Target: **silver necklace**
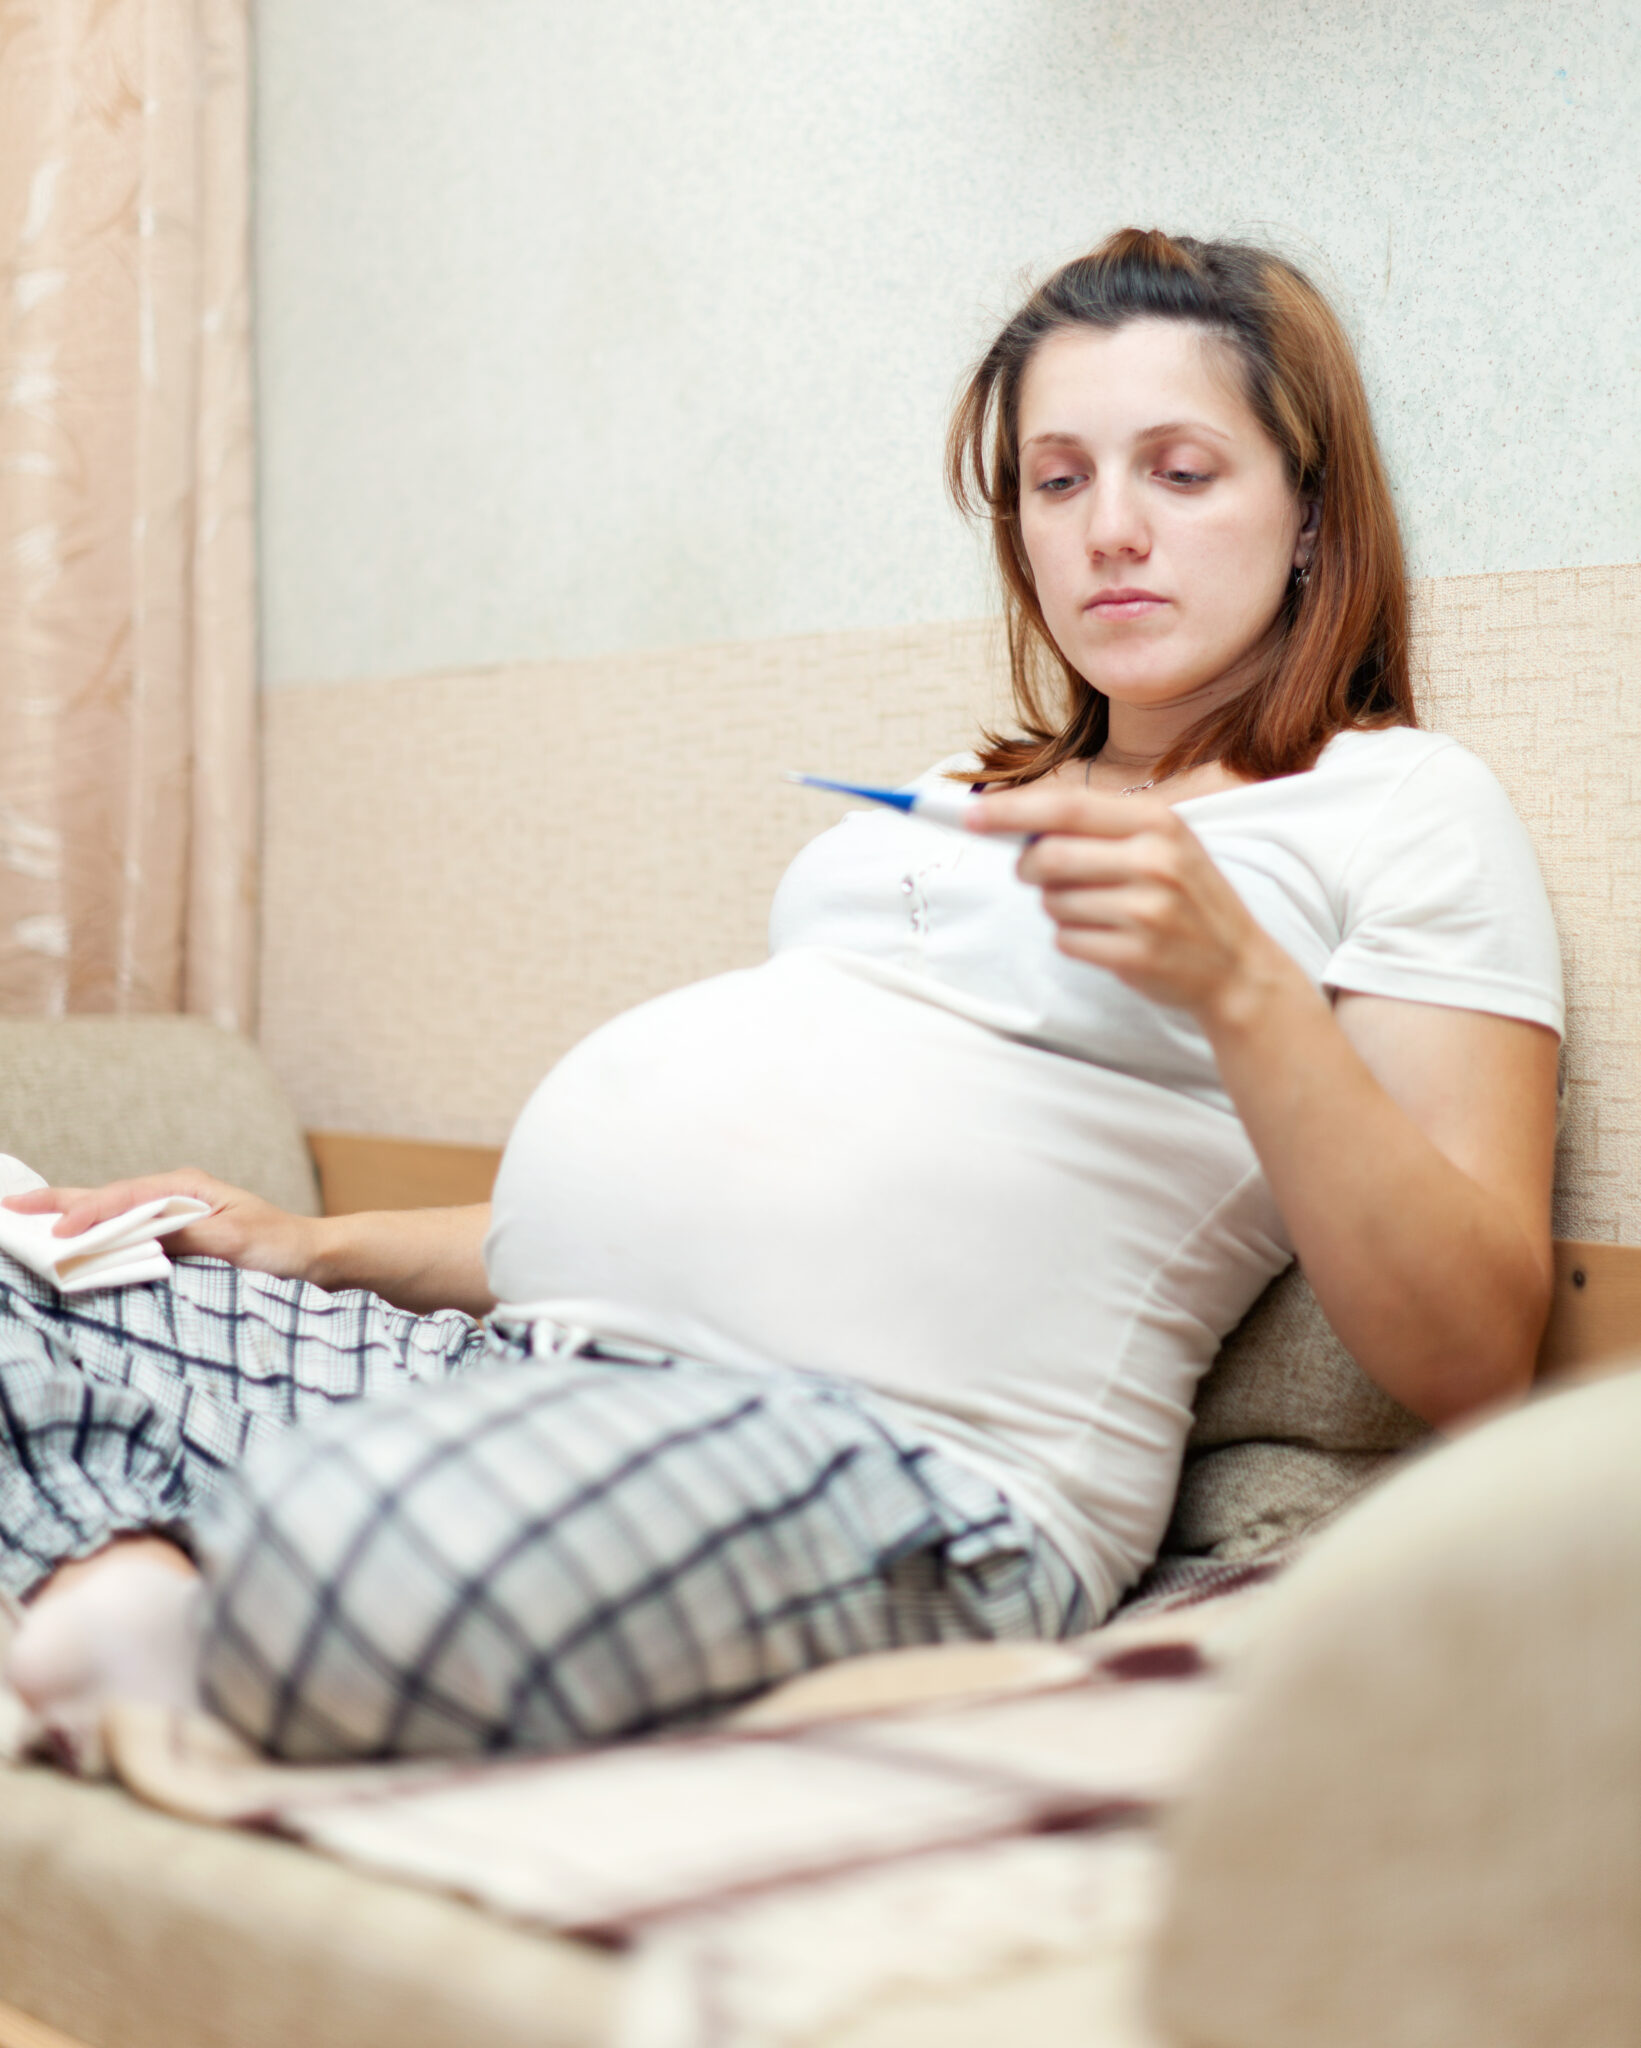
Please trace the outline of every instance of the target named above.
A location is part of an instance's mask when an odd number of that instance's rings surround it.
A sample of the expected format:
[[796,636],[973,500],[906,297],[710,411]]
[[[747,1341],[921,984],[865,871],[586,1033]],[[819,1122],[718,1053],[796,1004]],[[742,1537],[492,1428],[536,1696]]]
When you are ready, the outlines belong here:
[[[1142,793],[1153,788],[1157,782],[1154,774],[1141,783],[1120,788],[1117,793],[1122,796]],[[1084,773],[1085,787],[1090,787],[1093,761],[1089,760],[1084,763]]]

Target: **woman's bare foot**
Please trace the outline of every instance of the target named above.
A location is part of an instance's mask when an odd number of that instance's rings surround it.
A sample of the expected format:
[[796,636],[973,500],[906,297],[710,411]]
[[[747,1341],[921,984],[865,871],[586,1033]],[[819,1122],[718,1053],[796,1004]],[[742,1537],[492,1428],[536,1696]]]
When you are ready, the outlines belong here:
[[66,1763],[87,1775],[101,1769],[101,1720],[108,1706],[122,1697],[186,1708],[198,1706],[196,1677],[200,1581],[193,1565],[175,1545],[156,1535],[121,1538],[90,1557],[60,1566],[27,1603],[5,1662],[5,1676]]
[[117,1537],[103,1548],[86,1557],[61,1564],[30,1594],[24,1604],[25,1612],[34,1609],[72,1587],[99,1573],[113,1560],[145,1560],[190,1578],[197,1577],[196,1568],[184,1552],[174,1543],[162,1536],[144,1533]]

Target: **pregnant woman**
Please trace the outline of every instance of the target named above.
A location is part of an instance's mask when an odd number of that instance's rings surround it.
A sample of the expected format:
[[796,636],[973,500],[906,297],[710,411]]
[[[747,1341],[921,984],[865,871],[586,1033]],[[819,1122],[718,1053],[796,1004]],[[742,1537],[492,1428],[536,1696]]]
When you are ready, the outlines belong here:
[[71,1734],[112,1690],[205,1700],[275,1755],[307,1758],[571,1746],[714,1710],[822,1661],[905,1642],[1065,1634],[1095,1625],[1148,1563],[1167,1520],[1195,1385],[1223,1336],[1296,1252],[1344,1343],[1392,1396],[1436,1424],[1526,1386],[1550,1296],[1549,1204],[1561,996],[1556,940],[1530,845],[1493,778],[1464,748],[1414,726],[1401,548],[1355,362],[1336,318],[1302,274],[1259,249],[1126,230],[1052,276],[1008,324],[968,382],[951,434],[957,498],[991,523],[1007,609],[1020,731],[928,770],[928,786],[979,788],[965,832],[885,811],[851,815],[800,853],[775,896],[770,959],[651,1002],[599,1029],[547,1076],[513,1130],[490,1209],[299,1220],[192,1173],[16,1201],[66,1209],[65,1234],[160,1191],[210,1200],[171,1281],[63,1301],[0,1261],[0,1576],[24,1608],[10,1675],[40,1715]]

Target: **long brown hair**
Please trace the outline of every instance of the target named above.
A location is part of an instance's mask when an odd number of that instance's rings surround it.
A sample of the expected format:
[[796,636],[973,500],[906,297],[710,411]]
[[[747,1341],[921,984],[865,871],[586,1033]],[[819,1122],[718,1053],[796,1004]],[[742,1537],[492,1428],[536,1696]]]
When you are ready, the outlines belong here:
[[1017,784],[1098,752],[1108,735],[1108,700],[1070,665],[1051,637],[1037,598],[1021,535],[1018,415],[1022,378],[1037,347],[1051,333],[1074,326],[1110,330],[1140,317],[1192,322],[1229,346],[1256,416],[1283,454],[1290,483],[1302,501],[1320,505],[1320,519],[1307,579],[1291,584],[1263,670],[1239,696],[1200,719],[1156,766],[1158,776],[1216,760],[1241,777],[1257,780],[1305,771],[1331,737],[1343,729],[1416,724],[1408,668],[1405,572],[1399,532],[1355,356],[1338,318],[1317,288],[1288,261],[1259,247],[1126,228],[1055,272],[1011,319],[974,370],[959,401],[948,436],[947,480],[960,510],[990,521],[1003,589],[1015,707],[1024,736],[985,735],[982,780]]

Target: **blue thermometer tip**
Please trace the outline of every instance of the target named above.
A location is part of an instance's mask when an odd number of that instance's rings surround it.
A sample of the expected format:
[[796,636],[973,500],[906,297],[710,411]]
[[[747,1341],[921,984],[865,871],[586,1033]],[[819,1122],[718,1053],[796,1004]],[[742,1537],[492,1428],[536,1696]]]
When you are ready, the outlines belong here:
[[916,804],[916,792],[888,789],[836,780],[796,771],[787,771],[785,779],[796,784],[879,803],[910,813]]

